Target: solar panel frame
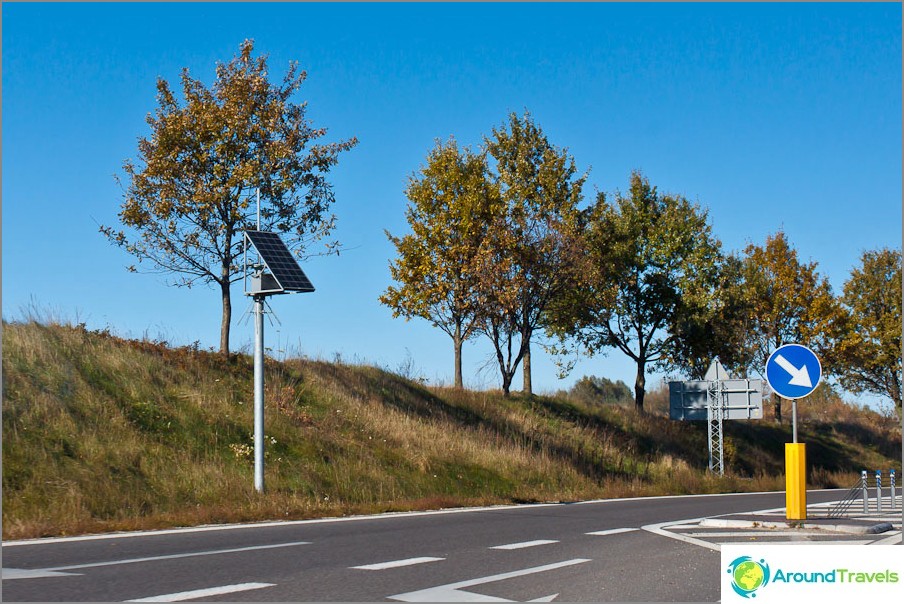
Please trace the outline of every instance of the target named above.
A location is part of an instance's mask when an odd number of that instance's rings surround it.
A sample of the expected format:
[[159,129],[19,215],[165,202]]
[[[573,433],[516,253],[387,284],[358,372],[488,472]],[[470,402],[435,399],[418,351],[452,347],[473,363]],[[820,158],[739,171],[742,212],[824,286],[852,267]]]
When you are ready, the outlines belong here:
[[314,292],[315,288],[283,241],[277,233],[253,230],[246,230],[245,235],[260,255],[262,260],[283,291],[306,292]]

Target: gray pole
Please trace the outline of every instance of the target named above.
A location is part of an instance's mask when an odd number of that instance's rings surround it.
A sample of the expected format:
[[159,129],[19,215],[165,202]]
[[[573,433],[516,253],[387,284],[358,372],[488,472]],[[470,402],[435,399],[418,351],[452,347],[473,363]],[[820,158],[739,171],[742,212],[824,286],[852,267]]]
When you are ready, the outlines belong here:
[[877,503],[877,512],[882,512],[882,491],[881,474],[881,470],[876,470],[876,481]]
[[798,443],[797,417],[797,399],[792,399],[792,423],[793,443]]
[[863,503],[863,513],[867,515],[869,511],[868,506],[868,492],[867,471],[862,469],[861,478],[862,499]]
[[264,308],[264,297],[259,295],[254,297],[255,333],[254,368],[254,487],[257,492],[263,493],[264,489],[264,324],[263,320]]

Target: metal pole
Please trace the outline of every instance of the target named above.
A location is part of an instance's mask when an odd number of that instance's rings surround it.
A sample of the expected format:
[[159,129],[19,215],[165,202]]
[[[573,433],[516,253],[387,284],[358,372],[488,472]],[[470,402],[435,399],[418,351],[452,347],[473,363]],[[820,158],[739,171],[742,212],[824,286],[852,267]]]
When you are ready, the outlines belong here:
[[877,512],[882,512],[882,503],[881,480],[881,470],[876,470],[876,482],[877,504]]
[[890,483],[889,487],[890,493],[890,509],[894,509],[896,506],[896,480],[894,468],[889,471],[890,477]]
[[868,492],[867,475],[867,471],[863,470],[861,474],[861,485],[862,491],[863,509],[863,513],[866,514],[868,513]]
[[792,423],[793,443],[798,443],[797,413],[797,400],[792,398]]
[[264,490],[264,324],[263,320],[264,308],[264,296],[254,296],[255,334],[254,367],[254,489],[261,494]]

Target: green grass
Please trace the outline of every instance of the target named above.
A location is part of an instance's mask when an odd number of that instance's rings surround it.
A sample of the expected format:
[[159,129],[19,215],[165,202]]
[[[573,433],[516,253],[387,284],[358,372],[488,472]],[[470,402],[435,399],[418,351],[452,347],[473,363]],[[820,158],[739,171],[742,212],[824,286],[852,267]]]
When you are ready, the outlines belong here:
[[[655,413],[642,416],[619,406],[594,406],[556,397],[502,397],[499,393],[430,388],[375,367],[304,360],[266,363],[267,492],[261,496],[252,489],[252,360],[247,356],[226,357],[193,348],[172,348],[160,343],[128,340],[74,326],[29,321],[3,324],[3,537],[7,539],[220,522],[302,518],[497,503],[581,500],[591,498],[782,489],[783,443],[789,440],[789,428],[770,421],[726,423],[728,473],[723,479],[707,474],[706,424],[673,422]],[[808,443],[812,486],[850,486],[864,469],[900,467],[900,429],[889,419],[862,408],[836,404],[834,414],[803,413],[801,440]]]

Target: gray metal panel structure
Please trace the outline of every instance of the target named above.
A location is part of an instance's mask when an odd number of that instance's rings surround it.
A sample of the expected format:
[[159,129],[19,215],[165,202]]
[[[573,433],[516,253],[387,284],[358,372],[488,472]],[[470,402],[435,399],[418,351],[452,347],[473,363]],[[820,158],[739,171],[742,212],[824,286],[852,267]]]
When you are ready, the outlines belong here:
[[296,260],[277,233],[252,230],[247,230],[245,235],[257,251],[270,274],[265,273],[258,276],[252,277],[252,288],[250,293],[257,294],[292,292],[314,292],[315,288],[298,264]]
[[[763,415],[763,381],[758,379],[732,379],[719,381],[721,396],[722,418],[727,420],[762,419]],[[677,382],[669,382],[670,400],[670,418],[674,420],[687,421],[708,421],[709,396],[710,389],[713,381],[699,381]]]

